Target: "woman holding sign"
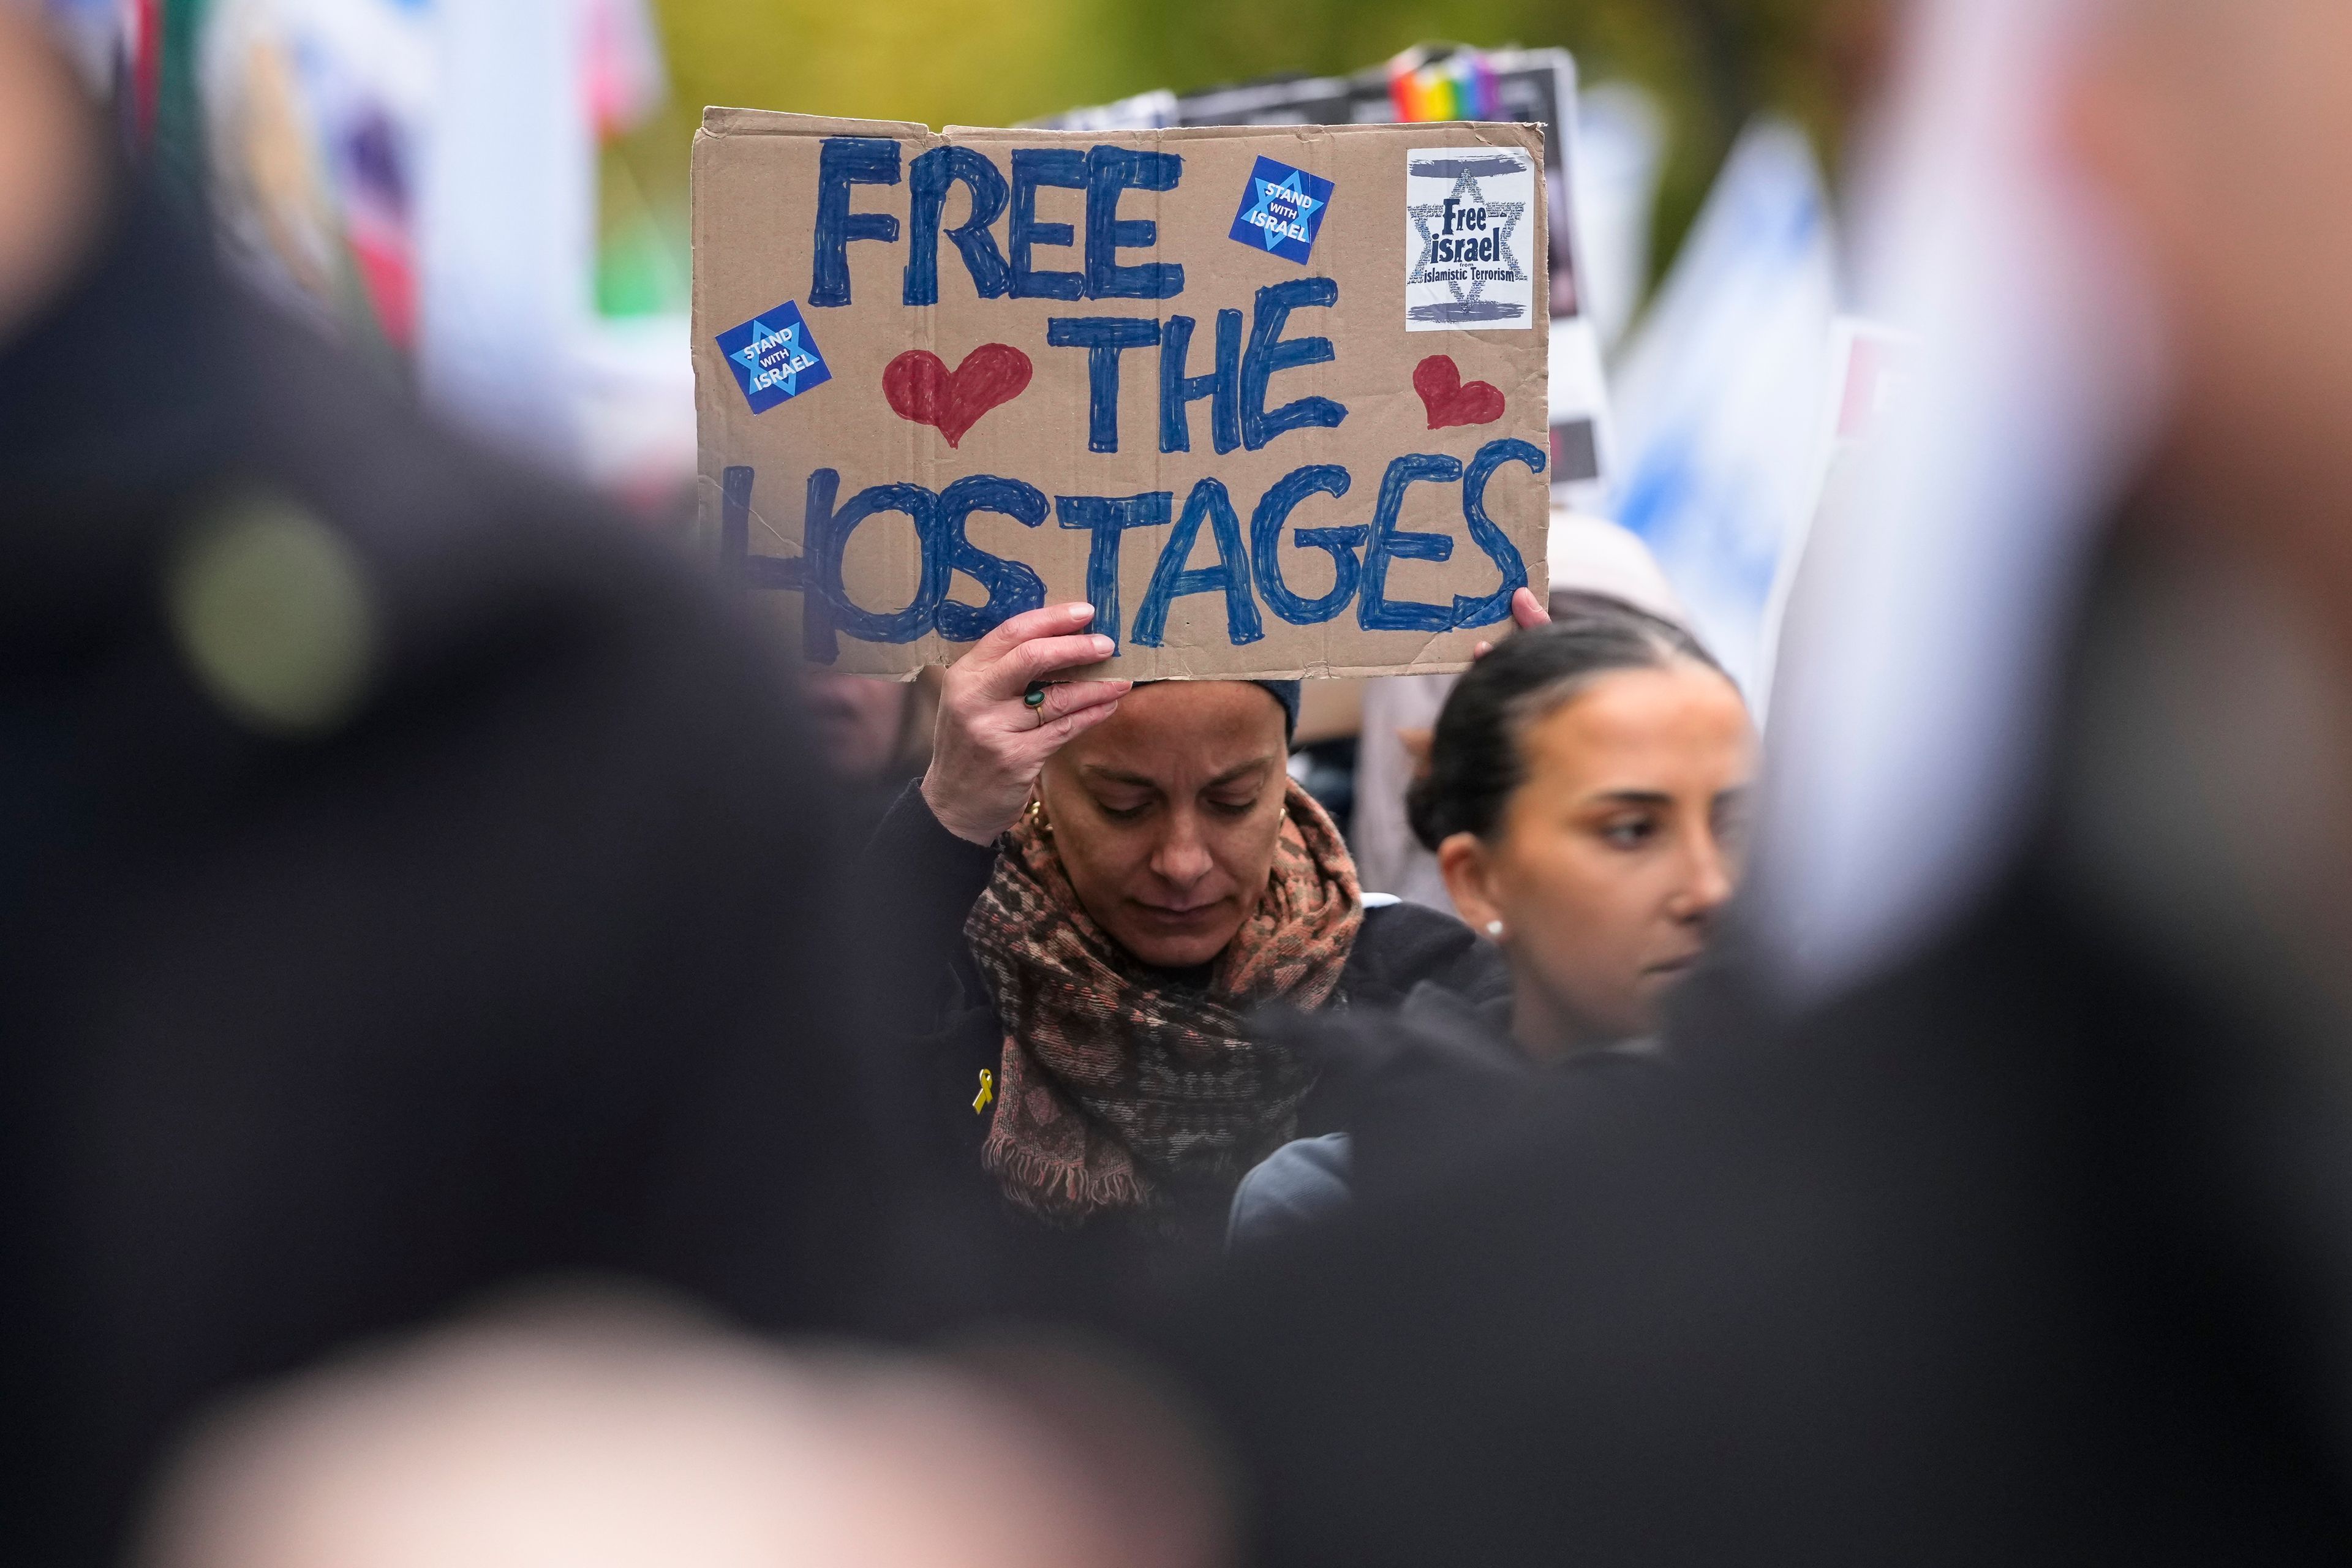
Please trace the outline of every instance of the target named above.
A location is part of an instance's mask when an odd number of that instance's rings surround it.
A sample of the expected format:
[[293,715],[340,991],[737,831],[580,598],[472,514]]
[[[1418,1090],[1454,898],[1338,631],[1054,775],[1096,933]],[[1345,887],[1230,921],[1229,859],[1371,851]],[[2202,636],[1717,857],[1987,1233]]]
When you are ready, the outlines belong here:
[[[1497,952],[1445,914],[1362,896],[1349,855],[1330,818],[1286,773],[1297,682],[1049,680],[1110,654],[1083,603],[1024,613],[987,635],[947,674],[930,771],[886,818],[869,858],[889,891],[889,945],[917,958],[893,1004],[930,1058],[926,1068],[962,1131],[940,1142],[970,1173],[986,1175],[1017,1212],[1055,1227],[1103,1226],[1214,1241],[1242,1173],[1315,1122],[1311,1076],[1286,1046],[1253,1040],[1243,1019],[1259,1006],[1392,1005],[1426,983],[1479,1000],[1506,994],[1508,975]],[[1524,592],[1515,613],[1528,624],[1544,613]]]

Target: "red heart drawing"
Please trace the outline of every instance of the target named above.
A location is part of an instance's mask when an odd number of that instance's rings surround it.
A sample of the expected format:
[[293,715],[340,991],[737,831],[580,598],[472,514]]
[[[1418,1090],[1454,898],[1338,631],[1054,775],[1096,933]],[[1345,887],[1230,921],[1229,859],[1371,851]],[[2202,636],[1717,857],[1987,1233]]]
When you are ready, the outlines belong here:
[[882,384],[888,404],[903,419],[937,427],[953,448],[985,413],[1019,396],[1034,374],[1031,361],[1021,350],[1003,343],[987,343],[972,350],[952,374],[937,355],[921,349],[900,353],[886,367]]
[[1481,381],[1463,384],[1458,367],[1449,355],[1433,355],[1423,360],[1416,367],[1412,381],[1427,411],[1429,428],[1433,430],[1452,426],[1484,425],[1498,419],[1505,411],[1505,397],[1492,384]]

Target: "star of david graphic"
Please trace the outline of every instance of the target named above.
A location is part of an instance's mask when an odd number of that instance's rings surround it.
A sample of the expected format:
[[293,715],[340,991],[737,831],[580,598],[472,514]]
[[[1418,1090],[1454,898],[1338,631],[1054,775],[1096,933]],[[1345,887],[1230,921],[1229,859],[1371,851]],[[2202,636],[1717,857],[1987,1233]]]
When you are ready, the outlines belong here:
[[[747,369],[755,386],[762,369],[763,349],[782,349],[785,361],[782,376],[777,384],[787,397],[797,395],[797,373],[814,366],[815,360],[804,353],[799,341],[802,328],[796,325],[784,328],[780,335],[772,333],[763,321],[755,320],[752,325],[751,341],[745,347],[729,357]],[[779,337],[775,343],[770,344],[771,337]]]
[[1423,244],[1422,251],[1407,279],[1408,285],[1444,281],[1457,303],[1481,299],[1486,281],[1525,281],[1528,276],[1519,267],[1510,241],[1529,204],[1522,202],[1487,202],[1475,176],[1461,174],[1447,195],[1458,205],[1486,205],[1497,233],[1496,250],[1507,272],[1474,273],[1467,283],[1455,279],[1432,279],[1427,276],[1431,259],[1443,221],[1444,202],[1408,206],[1408,212]]
[[[1265,248],[1272,251],[1288,234],[1288,222],[1275,216],[1272,205],[1279,199],[1292,205],[1296,222],[1302,226],[1323,203],[1304,193],[1301,174],[1295,170],[1280,184],[1254,178],[1257,197],[1255,205],[1244,215],[1244,221],[1257,226]],[[1262,217],[1264,224],[1255,224]]]

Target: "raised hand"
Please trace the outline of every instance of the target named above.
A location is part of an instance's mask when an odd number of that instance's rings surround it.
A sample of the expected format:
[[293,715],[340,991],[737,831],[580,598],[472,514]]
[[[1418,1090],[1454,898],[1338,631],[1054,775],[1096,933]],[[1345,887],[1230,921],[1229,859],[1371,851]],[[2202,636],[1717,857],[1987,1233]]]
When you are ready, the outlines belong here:
[[937,818],[952,835],[976,844],[990,844],[1017,819],[1046,760],[1071,739],[1109,718],[1133,683],[1123,679],[1076,681],[1030,689],[1057,672],[1099,662],[1115,651],[1110,637],[1081,631],[1094,617],[1094,606],[1082,603],[1045,607],[1012,617],[989,633],[947,671],[937,718],[932,761],[921,784],[922,795]]

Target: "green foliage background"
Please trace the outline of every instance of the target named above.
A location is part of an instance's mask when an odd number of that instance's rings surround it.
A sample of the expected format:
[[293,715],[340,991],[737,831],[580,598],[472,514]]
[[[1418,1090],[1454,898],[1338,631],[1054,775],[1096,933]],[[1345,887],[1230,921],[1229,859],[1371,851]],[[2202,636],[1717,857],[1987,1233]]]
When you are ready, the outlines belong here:
[[1586,80],[1633,79],[1654,92],[1669,114],[1675,140],[1659,205],[1659,260],[1669,258],[1738,127],[1758,109],[1775,108],[1800,118],[1832,161],[1847,120],[1882,50],[1886,0],[656,0],[676,97],[661,119],[617,147],[606,168],[608,248],[673,247],[682,234],[686,150],[702,105],[719,104],[943,123],[1005,124],[1159,88],[1184,90],[1280,73],[1350,73],[1425,40],[1571,48]]

